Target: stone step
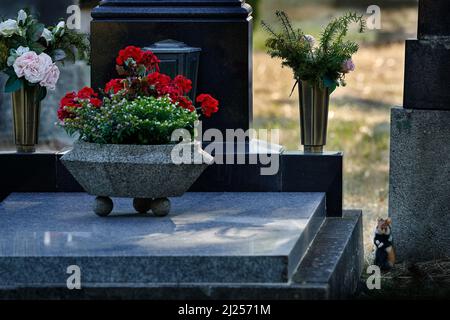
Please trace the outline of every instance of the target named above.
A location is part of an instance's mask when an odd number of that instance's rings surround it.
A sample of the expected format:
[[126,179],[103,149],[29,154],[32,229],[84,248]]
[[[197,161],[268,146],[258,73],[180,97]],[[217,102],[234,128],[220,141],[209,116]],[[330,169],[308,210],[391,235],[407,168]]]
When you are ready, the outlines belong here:
[[325,296],[329,298],[342,298],[351,293],[356,289],[362,270],[364,262],[362,218],[362,212],[353,210],[355,211],[346,211],[342,218],[327,218],[311,247],[300,264],[292,279],[292,283],[303,285],[322,287],[324,291]]
[[24,299],[36,298],[47,299],[90,299],[94,298],[113,299],[121,298],[132,299],[231,299],[235,300],[262,299],[333,299],[348,298],[355,290],[363,267],[362,215],[360,211],[346,211],[343,218],[327,218],[292,278],[288,283],[184,283],[151,283],[147,284],[127,283],[105,283],[94,285],[89,284],[80,290],[68,290],[60,286],[53,285],[45,286],[23,286],[19,288],[3,288],[0,292],[0,298],[7,299],[19,298]]
[[97,217],[91,210],[94,198],[84,193],[12,193],[0,205],[0,287],[53,286],[66,287],[68,265],[80,266],[82,285],[100,287],[107,285],[126,283],[132,286],[145,284],[182,283],[287,283],[316,235],[325,218],[325,193],[256,193],[188,193],[181,197],[172,199],[172,210],[168,217],[161,218],[133,213],[132,199],[114,199],[115,209],[108,218]]

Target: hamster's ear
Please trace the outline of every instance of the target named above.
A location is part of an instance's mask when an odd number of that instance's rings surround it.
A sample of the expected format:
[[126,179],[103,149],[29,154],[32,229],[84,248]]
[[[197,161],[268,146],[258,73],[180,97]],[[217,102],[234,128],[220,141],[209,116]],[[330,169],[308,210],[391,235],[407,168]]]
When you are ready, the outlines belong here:
[[391,218],[387,218],[386,221],[388,224],[391,224],[392,222]]

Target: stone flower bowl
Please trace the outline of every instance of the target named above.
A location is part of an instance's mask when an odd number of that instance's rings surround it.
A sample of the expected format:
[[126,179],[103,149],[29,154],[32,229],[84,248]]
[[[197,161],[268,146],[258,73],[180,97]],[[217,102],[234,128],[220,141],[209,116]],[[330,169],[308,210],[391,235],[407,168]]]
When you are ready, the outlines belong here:
[[[78,182],[89,194],[97,196],[95,200],[94,211],[99,216],[106,216],[110,214],[113,208],[113,203],[110,197],[122,197],[133,198],[133,206],[138,213],[146,213],[150,210],[157,216],[166,216],[170,210],[170,202],[168,197],[180,196],[184,194],[213,160],[212,156],[202,150],[199,143],[189,143],[177,145],[130,145],[96,144],[77,141],[71,150],[62,157],[61,161]],[[183,160],[173,161],[172,152],[181,147],[188,152],[174,154],[183,155]]]

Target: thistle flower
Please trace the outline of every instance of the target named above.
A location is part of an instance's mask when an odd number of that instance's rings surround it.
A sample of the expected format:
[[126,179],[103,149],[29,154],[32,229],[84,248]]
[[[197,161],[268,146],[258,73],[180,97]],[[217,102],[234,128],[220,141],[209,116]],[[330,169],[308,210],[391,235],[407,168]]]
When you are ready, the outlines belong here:
[[351,58],[346,60],[342,63],[342,70],[341,68],[342,73],[347,73],[351,72],[355,70],[355,65],[352,59]]

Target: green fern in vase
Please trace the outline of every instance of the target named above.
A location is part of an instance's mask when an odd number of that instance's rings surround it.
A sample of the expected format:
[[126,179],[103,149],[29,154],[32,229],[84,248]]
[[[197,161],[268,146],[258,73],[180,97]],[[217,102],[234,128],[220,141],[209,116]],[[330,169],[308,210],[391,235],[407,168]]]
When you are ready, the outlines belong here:
[[328,87],[331,92],[335,90],[337,86],[345,86],[345,75],[355,68],[351,57],[358,51],[359,47],[357,43],[353,41],[346,40],[350,25],[354,23],[358,24],[359,28],[359,32],[364,32],[366,25],[362,15],[358,15],[355,13],[348,13],[341,17],[333,19],[325,28],[322,33],[320,39],[317,43],[314,37],[310,35],[305,35],[302,30],[293,28],[292,23],[284,11],[277,11],[276,15],[281,25],[281,30],[277,31],[263,21],[262,26],[270,35],[266,42],[269,54],[273,57],[282,58],[282,66],[287,66],[293,70],[296,81],[309,81],[322,87]]

